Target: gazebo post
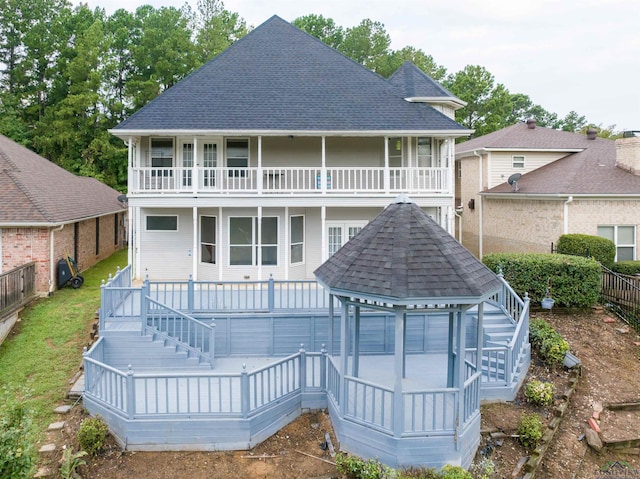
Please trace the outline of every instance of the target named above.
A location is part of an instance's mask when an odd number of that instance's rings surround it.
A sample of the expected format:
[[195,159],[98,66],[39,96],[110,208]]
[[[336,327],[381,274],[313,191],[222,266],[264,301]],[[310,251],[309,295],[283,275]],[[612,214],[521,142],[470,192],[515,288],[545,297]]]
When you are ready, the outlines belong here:
[[455,327],[454,316],[454,312],[450,312],[449,316],[448,349],[447,379],[447,387],[451,388],[454,386],[455,370],[455,362],[454,341]]
[[404,346],[404,335],[406,311],[404,306],[394,306],[395,316],[395,367],[394,406],[394,436],[401,437],[404,427],[404,402],[402,399],[403,387],[402,383],[404,370],[405,353]]
[[[457,337],[458,344],[457,367],[457,378],[456,387],[458,390],[458,396],[456,428],[456,434],[459,438],[464,429],[464,409],[465,399],[464,395],[465,372],[465,353],[466,331],[464,323],[465,315],[461,307],[457,313],[457,322],[458,326]],[[460,446],[456,443],[456,449]]]
[[349,321],[349,307],[346,298],[341,298],[342,308],[341,334],[340,343],[341,367],[340,373],[342,378],[341,385],[341,395],[340,404],[342,416],[347,412],[347,385],[346,378],[348,371],[348,356],[349,334],[349,329],[348,325]]
[[484,339],[483,336],[483,326],[484,306],[484,302],[480,302],[478,305],[477,331],[477,340],[476,363],[476,372],[481,371],[482,367],[482,352]]
[[333,356],[335,351],[334,350],[334,344],[333,340],[334,336],[334,301],[335,297],[333,294],[329,294],[329,306],[328,329],[328,340],[327,342],[329,355]]
[[354,334],[353,355],[352,370],[352,374],[355,378],[359,376],[359,357],[360,335],[360,307],[358,304],[355,308]]

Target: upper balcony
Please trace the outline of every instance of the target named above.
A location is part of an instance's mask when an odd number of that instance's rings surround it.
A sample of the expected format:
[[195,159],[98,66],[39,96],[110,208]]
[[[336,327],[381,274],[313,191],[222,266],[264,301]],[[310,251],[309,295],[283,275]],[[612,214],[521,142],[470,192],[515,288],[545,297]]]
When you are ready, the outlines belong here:
[[160,193],[229,194],[391,194],[405,193],[444,194],[452,191],[451,176],[448,168],[440,167],[405,168],[363,167],[313,167],[285,168],[281,167],[213,168],[198,167],[180,168],[138,167],[133,169],[129,187],[136,193]]
[[130,144],[129,193],[140,195],[162,194],[177,195],[261,195],[265,196],[292,195],[302,196],[333,195],[389,196],[405,193],[415,196],[453,196],[453,138],[412,137],[238,137],[177,136],[173,137],[143,137]]

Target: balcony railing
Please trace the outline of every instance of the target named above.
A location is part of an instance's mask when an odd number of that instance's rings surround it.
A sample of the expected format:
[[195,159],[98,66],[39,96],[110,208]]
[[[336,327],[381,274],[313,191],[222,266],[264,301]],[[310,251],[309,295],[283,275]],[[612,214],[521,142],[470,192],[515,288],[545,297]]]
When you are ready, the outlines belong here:
[[424,193],[447,193],[452,191],[452,186],[449,169],[436,167],[414,168],[401,168],[331,167],[323,169],[318,167],[284,168],[265,167],[261,168],[165,168],[147,167],[132,169],[130,191],[137,193],[155,193],[159,192],[180,193],[206,193],[217,194],[221,193],[264,194],[395,194],[403,192]]

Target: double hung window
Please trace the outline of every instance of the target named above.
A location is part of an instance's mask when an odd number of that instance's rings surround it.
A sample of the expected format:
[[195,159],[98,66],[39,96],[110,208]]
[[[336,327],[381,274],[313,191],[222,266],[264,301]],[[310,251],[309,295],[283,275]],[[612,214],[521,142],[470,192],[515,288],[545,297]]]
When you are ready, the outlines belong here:
[[602,226],[598,226],[598,236],[611,240],[616,246],[616,254],[615,261],[630,261],[636,259],[635,251],[636,237],[635,226],[619,225],[604,225]]
[[[259,232],[258,223],[258,218],[254,217],[231,217],[229,220],[229,265],[247,265],[254,266],[258,264],[259,250],[261,254],[262,265],[278,265],[278,217],[263,217],[261,221],[261,229]],[[258,243],[258,234],[260,234],[260,251]]]

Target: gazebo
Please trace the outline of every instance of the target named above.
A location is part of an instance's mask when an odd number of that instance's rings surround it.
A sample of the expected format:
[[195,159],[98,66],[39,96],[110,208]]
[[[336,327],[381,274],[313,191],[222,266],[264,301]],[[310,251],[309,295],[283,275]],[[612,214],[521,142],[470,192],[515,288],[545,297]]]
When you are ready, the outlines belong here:
[[[470,466],[480,441],[480,396],[484,303],[502,288],[499,278],[476,258],[407,197],[403,195],[398,198],[315,271],[316,278],[329,292],[340,304],[342,315],[336,315],[332,306],[329,315],[327,395],[330,414],[342,449],[366,458],[377,458],[389,466],[418,465],[437,467],[447,464]],[[361,347],[361,325],[372,311],[392,316],[393,355],[361,354]],[[416,317],[442,325],[440,333],[443,346],[442,351],[413,353],[407,351],[408,321]],[[342,317],[337,334],[335,318]],[[339,340],[339,352],[334,345]]]

